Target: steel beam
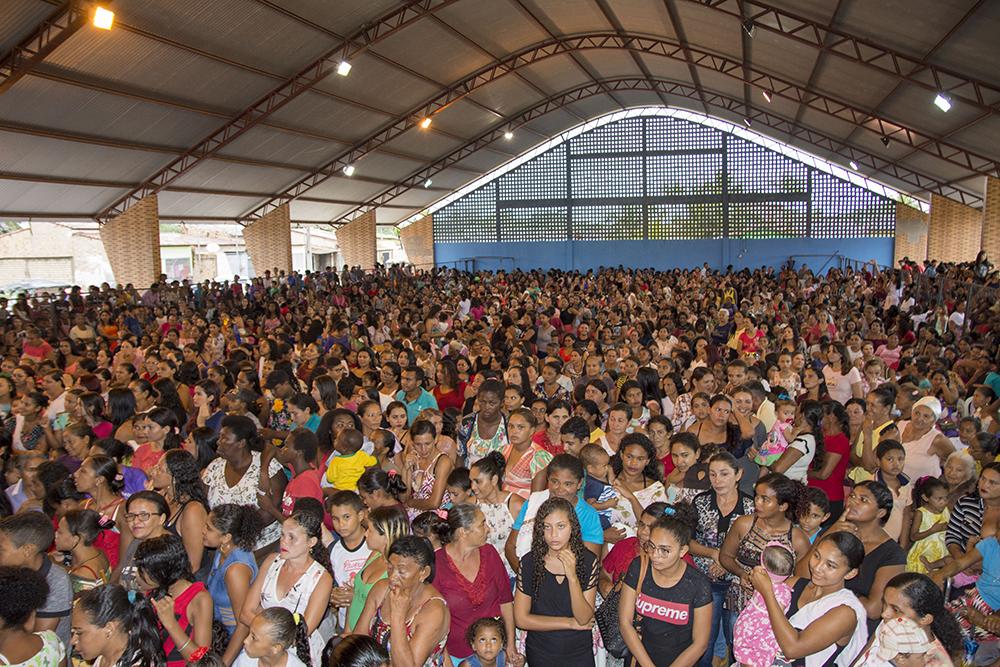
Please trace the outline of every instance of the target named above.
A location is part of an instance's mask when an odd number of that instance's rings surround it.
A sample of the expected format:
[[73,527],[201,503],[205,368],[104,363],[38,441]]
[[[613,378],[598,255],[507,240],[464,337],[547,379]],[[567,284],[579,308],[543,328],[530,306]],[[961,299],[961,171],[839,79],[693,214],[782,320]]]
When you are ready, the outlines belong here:
[[[702,89],[697,91],[692,84],[665,79],[649,80],[642,76],[604,80],[603,85],[588,84],[558,94],[520,112],[509,121],[515,126],[528,122],[572,102],[604,93],[604,86],[619,90],[644,90],[687,97],[698,100],[701,93],[705,96],[705,103],[716,109],[739,113],[743,104],[742,100]],[[357,216],[384,205],[412,189],[420,188],[422,183],[489,144],[502,138],[509,123],[497,124],[469,142],[410,175],[334,221],[342,224]],[[872,169],[891,165],[887,160],[849,145],[833,137],[802,127],[793,121],[755,107],[750,113],[754,122],[824,149]],[[925,175],[894,165],[889,175],[912,186],[917,190],[931,192],[970,204],[981,202],[981,198]]]
[[[927,58],[916,58],[870,40],[855,36],[829,25],[814,21],[761,0],[740,0],[757,29],[777,34],[842,59],[881,71],[929,91],[949,93],[954,100],[996,113],[1000,111],[1000,87],[985,82],[954,70],[927,62]],[[736,0],[686,0],[738,18],[741,16]]]
[[397,30],[418,20],[434,7],[455,0],[407,0],[402,6],[381,17],[327,51],[323,55],[229,121],[126,195],[109,206],[98,215],[98,220],[104,222],[121,213],[138,201],[158,191],[192,169],[197,164],[213,155],[304,92],[311,89],[334,71],[341,60],[346,59]]
[[57,48],[85,25],[88,20],[88,13],[78,0],[68,0],[38,26],[34,31],[0,59],[0,94],[4,93],[17,81],[36,67]]
[[[264,202],[239,217],[245,220],[255,219],[296,198],[308,190],[336,175],[344,168],[414,127],[423,117],[430,117],[479,88],[518,69],[553,56],[589,49],[619,49],[647,53],[688,63],[687,50],[695,65],[744,82],[742,62],[729,57],[684,47],[673,40],[642,36],[623,36],[616,33],[599,32],[558,38],[525,48],[483,68],[398,117],[311,173],[295,182],[280,196]],[[983,175],[1000,176],[1000,162],[926,135],[911,128],[870,114],[848,103],[800,86],[786,79],[750,68],[751,85],[771,90],[773,95],[788,99],[880,135],[885,135],[923,152]]]

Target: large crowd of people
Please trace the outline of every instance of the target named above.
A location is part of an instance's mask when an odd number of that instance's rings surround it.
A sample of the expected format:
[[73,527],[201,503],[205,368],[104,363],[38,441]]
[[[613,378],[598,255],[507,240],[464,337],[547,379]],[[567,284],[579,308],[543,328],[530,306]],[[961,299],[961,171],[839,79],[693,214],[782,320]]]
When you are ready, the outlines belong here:
[[1000,658],[1000,404],[998,275],[983,255],[969,265],[903,262],[896,268],[833,269],[821,276],[804,266],[750,271],[604,269],[592,272],[422,272],[402,267],[266,273],[249,281],[153,284],[148,290],[104,286],[0,301],[0,414],[6,493],[0,495],[0,665],[119,667],[199,665],[549,667],[554,664],[666,666],[991,665]]

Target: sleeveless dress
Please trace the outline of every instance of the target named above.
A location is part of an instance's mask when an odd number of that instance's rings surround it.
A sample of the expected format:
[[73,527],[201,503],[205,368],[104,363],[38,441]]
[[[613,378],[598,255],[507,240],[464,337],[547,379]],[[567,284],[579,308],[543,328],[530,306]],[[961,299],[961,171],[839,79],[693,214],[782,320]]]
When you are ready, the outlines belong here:
[[387,578],[387,572],[383,572],[380,576],[370,583],[365,582],[362,576],[363,571],[380,555],[376,552],[371,554],[362,567],[355,575],[353,579],[353,586],[354,592],[347,616],[348,627],[353,629],[359,618],[364,608],[368,596],[371,590],[378,581]]
[[231,566],[238,564],[243,564],[251,570],[251,583],[258,573],[258,566],[252,553],[242,549],[234,549],[223,562],[221,552],[217,551],[212,560],[212,565],[206,581],[206,587],[212,597],[214,610],[214,619],[221,622],[231,636],[236,627],[238,614],[232,607],[232,603],[225,582],[226,573]]
[[[767,536],[757,528],[757,518],[755,514],[750,530],[738,546],[735,561],[748,572],[761,564],[762,551],[769,542],[776,542],[786,546],[794,553],[794,547],[792,541],[792,531],[795,526],[790,526],[786,534],[774,537]],[[750,602],[754,592],[745,590],[737,577],[730,585],[726,598],[726,604],[731,613],[738,614]]]
[[[191,624],[187,616],[187,611],[191,602],[199,592],[206,590],[204,584],[197,582],[192,584],[174,599],[174,614],[177,618],[180,627],[185,633],[191,635],[188,631]],[[163,639],[163,646],[166,657],[166,667],[184,667],[187,663],[178,648],[168,634],[161,628],[160,632]]]
[[42,640],[42,648],[33,656],[26,661],[17,663],[12,663],[2,654],[0,654],[0,660],[3,664],[12,667],[50,667],[60,664],[65,656],[65,648],[62,642],[54,631],[48,630],[36,633]]
[[834,609],[843,606],[849,607],[856,616],[855,628],[847,644],[841,648],[835,643],[822,650],[800,659],[787,660],[780,653],[774,665],[790,665],[794,667],[848,667],[863,650],[868,640],[867,619],[867,612],[854,593],[844,588],[800,607],[797,602],[810,581],[802,579],[795,583],[788,618],[791,625],[797,630],[803,630],[815,621]]
[[484,438],[479,435],[478,426],[478,413],[473,423],[469,437],[466,445],[468,465],[471,467],[474,463],[488,454],[493,451],[502,451],[507,448],[508,442],[507,433],[502,420],[495,434],[489,439]]
[[121,537],[116,522],[119,514],[124,508],[124,498],[118,498],[105,506],[98,508],[93,507],[93,499],[87,499],[83,508],[97,511],[100,515],[103,523],[107,524],[108,528],[102,529],[94,541],[93,546],[101,550],[107,558],[112,571],[116,568],[119,562],[120,542]]
[[[312,593],[325,571],[322,565],[314,560],[307,570],[287,592],[283,598],[278,598],[276,588],[279,574],[286,561],[279,557],[275,559],[266,573],[261,592],[261,608],[282,607],[293,613],[305,614]],[[318,631],[314,630],[309,637],[309,641],[311,658],[314,664],[322,664],[321,658],[325,642]]]
[[500,555],[509,576],[514,577],[514,571],[503,555],[507,539],[513,527],[514,519],[509,509],[509,502],[513,493],[508,493],[502,503],[479,503],[478,507],[484,514],[487,530],[487,543],[493,546]]
[[[71,583],[74,597],[75,598],[85,591],[92,589],[107,583],[110,579],[111,569],[105,568],[99,570],[87,563],[82,563],[74,568],[66,568],[69,573]],[[95,558],[93,565],[98,565],[98,561]]]
[[[410,469],[411,498],[415,500],[425,500],[431,497],[436,480],[435,469],[437,461],[444,454],[439,452],[424,469],[418,468],[415,462],[407,462]],[[411,521],[424,511],[407,507],[408,517]],[[441,507],[450,502],[450,495],[446,491],[442,498]]]
[[[504,478],[504,490],[514,492],[526,499],[531,494],[531,484],[535,474],[546,467],[552,459],[552,454],[536,443],[532,442],[528,450],[524,452],[512,467],[507,468]],[[513,445],[509,444],[503,451],[504,458],[508,460],[513,452]]]
[[[391,644],[391,633],[389,625],[381,615],[382,606],[380,605],[376,611],[370,630],[370,636],[389,652]],[[442,667],[445,663],[445,636],[434,648],[424,663],[422,667]],[[412,624],[415,618],[427,603],[437,599],[447,608],[447,604],[445,600],[437,595],[429,598],[407,619],[405,624],[407,639],[412,638]]]
[[[927,569],[921,559],[923,557],[932,562],[940,559],[948,555],[945,539],[945,532],[937,532],[914,543],[911,547],[907,556],[906,571],[927,574]],[[925,532],[938,523],[948,524],[950,517],[950,512],[947,507],[939,514],[932,513],[925,507],[919,507],[916,511],[920,517],[919,532]]]
[[900,436],[906,455],[903,472],[913,481],[925,476],[940,477],[942,472],[940,460],[937,455],[930,451],[934,439],[942,433],[934,426],[925,434],[916,440],[902,441],[903,434],[910,422],[903,421],[898,424]]

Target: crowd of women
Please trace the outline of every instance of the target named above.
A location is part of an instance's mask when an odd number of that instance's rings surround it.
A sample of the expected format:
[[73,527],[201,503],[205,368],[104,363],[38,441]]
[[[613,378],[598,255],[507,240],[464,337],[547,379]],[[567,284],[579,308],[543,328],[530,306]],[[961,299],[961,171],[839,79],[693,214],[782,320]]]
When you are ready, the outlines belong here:
[[[17,302],[1,312],[0,410],[6,491],[0,501],[0,664],[119,667],[203,665],[502,666],[569,664],[664,666],[990,665],[1000,657],[1000,487],[997,342],[1000,300],[965,304],[961,280],[981,277],[972,266],[935,265],[933,278],[908,261],[895,270],[829,271],[644,271],[470,273],[394,270],[269,274],[246,283],[156,284],[149,290],[98,288]],[[950,274],[949,289],[925,289]]]

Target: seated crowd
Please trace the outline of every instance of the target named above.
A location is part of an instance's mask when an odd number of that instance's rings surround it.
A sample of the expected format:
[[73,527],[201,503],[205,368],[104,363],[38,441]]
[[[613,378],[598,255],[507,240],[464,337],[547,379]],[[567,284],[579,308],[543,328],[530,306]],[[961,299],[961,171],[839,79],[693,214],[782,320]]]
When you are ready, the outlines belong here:
[[975,265],[902,264],[898,269],[833,270],[817,276],[807,268],[734,272],[605,269],[593,272],[321,271],[194,285],[160,281],[144,292],[104,287],[0,304],[0,413],[6,493],[0,495],[0,664],[115,667],[204,665],[485,666],[617,665],[664,666],[990,665],[1000,658],[1000,463],[997,455],[1000,298],[965,303],[971,284],[996,285],[998,275]]

